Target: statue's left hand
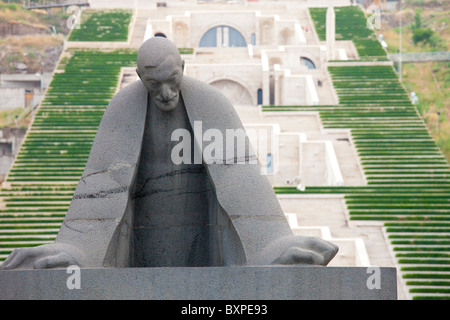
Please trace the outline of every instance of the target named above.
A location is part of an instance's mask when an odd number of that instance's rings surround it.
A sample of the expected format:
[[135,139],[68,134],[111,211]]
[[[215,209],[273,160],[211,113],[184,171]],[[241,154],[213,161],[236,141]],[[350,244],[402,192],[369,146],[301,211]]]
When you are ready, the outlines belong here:
[[326,266],[334,257],[338,251],[338,247],[334,244],[316,237],[293,236],[289,236],[278,239],[266,247],[261,253],[257,259],[257,264],[269,265],[270,264],[295,265],[319,265]]
[[54,243],[28,248],[19,248],[14,250],[3,263],[0,267],[0,270],[25,269],[40,269],[61,268],[65,268],[71,265],[81,266],[84,254],[76,247],[62,243]]

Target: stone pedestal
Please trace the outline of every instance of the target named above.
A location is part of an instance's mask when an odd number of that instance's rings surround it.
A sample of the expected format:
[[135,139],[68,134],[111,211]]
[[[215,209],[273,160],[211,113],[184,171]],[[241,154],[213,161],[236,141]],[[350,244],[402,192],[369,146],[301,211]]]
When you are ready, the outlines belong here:
[[[99,299],[211,300],[364,300],[380,299],[387,300],[397,299],[396,268],[333,267],[265,266],[263,267],[218,267],[196,268],[146,268],[78,269],[79,274],[62,269],[54,270],[22,270],[0,271],[0,300],[14,299],[68,299],[72,300]],[[76,283],[74,276],[79,276],[80,289],[68,289]]]

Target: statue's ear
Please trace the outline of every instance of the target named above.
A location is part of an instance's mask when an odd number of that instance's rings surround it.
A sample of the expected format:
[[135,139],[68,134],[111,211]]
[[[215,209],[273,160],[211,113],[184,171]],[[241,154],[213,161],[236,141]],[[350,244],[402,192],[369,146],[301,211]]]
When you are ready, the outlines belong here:
[[142,80],[142,78],[139,72],[138,68],[136,68],[136,72],[140,79]]
[[184,59],[183,61],[182,59],[182,71],[184,74],[185,63]]

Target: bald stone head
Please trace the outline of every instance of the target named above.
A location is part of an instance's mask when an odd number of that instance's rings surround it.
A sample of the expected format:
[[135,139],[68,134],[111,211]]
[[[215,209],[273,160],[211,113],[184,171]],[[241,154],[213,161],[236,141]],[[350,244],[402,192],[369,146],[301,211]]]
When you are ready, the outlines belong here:
[[177,47],[171,41],[166,38],[160,37],[153,37],[143,43],[138,52],[137,59],[137,67],[136,71],[145,87],[146,87],[150,95],[151,103],[155,105],[162,111],[170,111],[176,108],[179,102],[181,81],[183,74],[184,64]]

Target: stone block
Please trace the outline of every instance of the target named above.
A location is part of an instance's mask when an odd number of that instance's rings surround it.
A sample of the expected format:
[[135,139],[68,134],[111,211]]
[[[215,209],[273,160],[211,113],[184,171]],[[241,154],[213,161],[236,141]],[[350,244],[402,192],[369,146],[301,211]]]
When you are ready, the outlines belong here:
[[[396,268],[336,267],[263,266],[233,266],[231,267],[172,268],[110,268],[80,269],[74,272],[64,269],[40,270],[16,270],[0,271],[0,300],[32,300],[111,300],[140,300],[144,299],[159,300],[377,300],[397,300]],[[76,283],[74,276],[79,276],[80,289],[68,289]]]

